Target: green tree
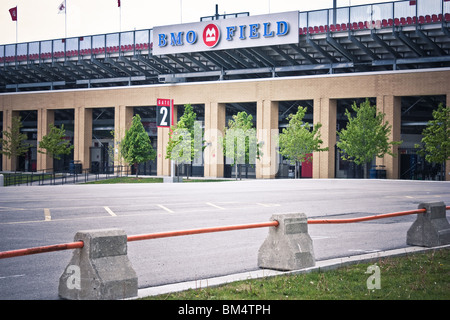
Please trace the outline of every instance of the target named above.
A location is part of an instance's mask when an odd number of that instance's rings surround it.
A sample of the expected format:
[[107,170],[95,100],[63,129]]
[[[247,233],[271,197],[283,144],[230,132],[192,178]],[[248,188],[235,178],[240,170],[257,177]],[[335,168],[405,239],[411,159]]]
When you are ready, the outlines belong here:
[[1,144],[0,154],[6,155],[9,159],[13,159],[26,153],[29,149],[31,145],[25,142],[27,139],[27,134],[21,133],[22,123],[20,117],[12,117],[12,121],[11,126],[6,131],[2,131],[2,138],[0,138],[0,146]]
[[130,129],[126,130],[125,135],[120,145],[122,155],[125,161],[130,165],[134,165],[136,172],[136,178],[138,177],[139,169],[139,164],[147,161],[155,159],[156,153],[152,146],[150,139],[143,126],[139,115],[135,115],[132,120],[132,124]]
[[302,121],[308,108],[299,106],[296,114],[290,114],[287,119],[289,123],[288,127],[283,129],[281,134],[279,136],[279,146],[280,148],[279,153],[285,157],[293,164],[295,164],[295,177],[297,177],[297,169],[299,163],[312,160],[310,154],[316,152],[327,151],[329,147],[323,148],[320,147],[323,142],[321,139],[319,129],[323,126],[319,123],[315,124],[311,131],[309,123]]
[[425,160],[430,163],[436,163],[441,164],[441,179],[445,180],[445,162],[450,159],[450,108],[446,107],[441,103],[436,110],[433,111],[433,119],[428,122],[427,126],[422,133],[423,137],[421,141],[422,145],[416,145],[416,148],[421,148],[418,152],[420,155],[425,156]]
[[262,153],[261,150],[261,144],[257,142],[256,130],[253,126],[253,119],[252,115],[248,115],[245,111],[242,111],[232,117],[224,131],[224,137],[220,140],[223,147],[223,151],[225,156],[231,165],[235,167],[235,175],[237,180],[238,172],[238,165],[243,164],[249,164],[254,165],[257,159],[259,160]]
[[[193,108],[190,104],[186,104],[183,116],[181,116],[176,126],[171,127],[169,134],[169,140],[166,153],[166,159],[170,159],[176,162],[177,165],[182,164],[190,164],[196,157],[201,157],[201,153],[205,147],[204,145],[203,134],[200,122],[196,121],[197,115],[193,110]],[[188,170],[186,170],[187,174],[188,176]]]
[[379,111],[377,114],[376,106],[371,106],[368,98],[358,107],[354,101],[352,108],[357,114],[353,117],[347,108],[345,112],[348,119],[347,127],[338,132],[339,140],[337,146],[340,150],[342,159],[352,161],[358,165],[364,165],[364,177],[367,178],[368,164],[376,157],[383,157],[386,153],[392,156],[396,156],[391,151],[392,146],[401,144],[401,142],[389,141],[389,136],[392,127],[387,121],[383,124],[385,115]]
[[61,129],[53,125],[55,124],[49,124],[49,132],[47,135],[43,136],[41,140],[38,145],[39,146],[38,153],[46,154],[56,159],[61,159],[60,155],[66,154],[70,154],[71,150],[75,147],[72,145],[70,145],[70,142],[64,139],[65,133],[64,125],[61,125]]

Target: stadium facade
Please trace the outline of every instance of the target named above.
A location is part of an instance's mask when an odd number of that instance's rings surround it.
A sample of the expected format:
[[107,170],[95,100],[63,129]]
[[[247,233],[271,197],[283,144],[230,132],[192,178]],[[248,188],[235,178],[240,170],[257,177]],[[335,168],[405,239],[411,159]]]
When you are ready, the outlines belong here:
[[[323,178],[352,178],[361,176],[361,169],[341,159],[336,144],[338,131],[346,124],[345,109],[367,99],[386,115],[385,120],[392,125],[391,140],[402,141],[402,145],[393,147],[396,158],[388,155],[372,162],[391,179],[439,179],[439,166],[427,164],[417,153],[415,146],[421,139],[421,133],[439,103],[450,106],[450,0],[417,0],[327,9],[307,12],[291,12],[254,16],[244,13],[203,17],[200,22],[156,27],[152,29],[5,45],[0,45],[0,131],[10,128],[13,116],[20,116],[32,147],[26,155],[16,159],[2,158],[1,169],[5,171],[20,170],[26,171],[59,170],[74,160],[87,170],[102,169],[112,166],[111,159],[133,116],[139,114],[157,152],[157,159],[141,165],[143,173],[164,176],[171,174],[170,161],[165,157],[170,128],[157,126],[157,99],[174,99],[173,113],[175,121],[183,114],[184,104],[191,104],[204,128],[206,145],[203,156],[191,165],[179,170],[189,170],[190,174],[207,177],[231,176],[233,168],[225,161],[219,141],[228,120],[240,110],[253,115],[263,155],[254,167],[243,165],[240,169],[243,176],[261,178],[286,178],[292,176],[292,167],[277,151],[276,138],[281,129],[287,125],[286,117],[300,106],[307,107],[306,122],[322,124],[321,133],[327,152],[314,153],[312,164],[302,163],[302,177]],[[74,145],[73,153],[58,161],[37,152],[37,144],[47,132],[49,123],[65,126],[67,137]]]

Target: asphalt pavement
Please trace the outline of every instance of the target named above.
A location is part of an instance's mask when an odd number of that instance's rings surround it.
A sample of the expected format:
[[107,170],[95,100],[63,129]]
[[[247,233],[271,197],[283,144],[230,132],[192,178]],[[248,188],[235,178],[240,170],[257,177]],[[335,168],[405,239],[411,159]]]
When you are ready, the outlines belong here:
[[[322,217],[332,218],[353,217],[417,209],[418,203],[441,201],[450,205],[450,183],[435,181],[303,179],[299,180],[257,180],[168,184],[69,185],[59,186],[0,187],[0,251],[72,242],[76,231],[92,229],[121,228],[129,235],[270,221],[272,213],[304,212],[310,219]],[[262,228],[132,242],[128,244],[128,256],[138,276],[140,289],[254,272],[258,272],[257,253],[269,230]],[[406,234],[416,215],[341,225],[309,225],[309,232],[312,238],[317,262],[406,248]],[[0,299],[58,300],[58,281],[72,254],[70,250],[0,260]]]

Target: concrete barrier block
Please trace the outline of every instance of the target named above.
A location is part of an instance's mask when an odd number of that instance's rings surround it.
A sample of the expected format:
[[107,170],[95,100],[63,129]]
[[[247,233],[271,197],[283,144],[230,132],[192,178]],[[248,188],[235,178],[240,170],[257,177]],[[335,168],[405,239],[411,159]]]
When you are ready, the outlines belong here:
[[416,220],[407,232],[407,244],[411,245],[428,247],[432,247],[450,244],[450,225],[446,217],[446,205],[442,202],[437,202],[433,203],[423,203],[418,206],[419,209],[427,209],[426,213],[421,214],[417,214],[417,218]]
[[183,177],[179,176],[176,176],[172,177],[163,177],[163,182],[166,183],[182,183],[183,181]]
[[315,265],[315,260],[312,240],[308,233],[307,216],[302,213],[295,213],[291,214],[277,214],[272,216],[270,220],[279,222],[279,227],[270,227],[268,236],[260,248],[258,254],[258,266],[262,268],[287,271],[311,267]]
[[124,231],[117,229],[106,229],[102,230],[90,230],[77,232],[73,241],[83,241],[84,245],[82,249],[75,249],[72,257],[68,265],[61,276],[59,282],[59,297],[72,300],[107,300],[124,299],[137,297],[138,293],[138,285],[137,276],[127,256],[127,237]]

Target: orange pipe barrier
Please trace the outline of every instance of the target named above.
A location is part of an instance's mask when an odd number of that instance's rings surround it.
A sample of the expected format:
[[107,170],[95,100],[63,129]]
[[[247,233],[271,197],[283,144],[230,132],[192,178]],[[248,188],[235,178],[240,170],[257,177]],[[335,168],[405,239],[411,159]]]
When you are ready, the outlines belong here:
[[83,248],[84,244],[81,240],[76,242],[68,243],[64,244],[60,244],[47,246],[36,247],[32,248],[22,249],[0,252],[0,259],[28,255],[57,251],[65,250],[70,249]]
[[415,210],[391,213],[362,217],[358,218],[342,219],[326,219],[308,220],[308,224],[328,224],[351,223],[372,220],[386,218],[407,215],[412,214],[425,213],[427,209],[419,209]]
[[272,222],[259,223],[243,225],[227,226],[219,227],[215,227],[196,229],[187,230],[173,231],[157,233],[140,235],[130,236],[126,237],[128,241],[137,241],[142,240],[155,239],[169,237],[181,236],[197,234],[206,233],[226,231],[246,229],[266,227],[271,227],[269,226],[277,227],[280,223],[277,221],[270,221]]
[[[277,221],[273,221],[269,222],[241,225],[195,229],[165,232],[159,233],[130,236],[127,237],[127,241],[136,241],[169,237],[207,233],[255,228],[268,227],[277,227],[280,223]],[[38,247],[0,252],[0,259],[28,255],[57,251],[72,249],[83,248],[84,244],[82,241],[79,241],[70,243]],[[427,209],[418,209],[414,210],[392,213],[369,216],[365,217],[346,219],[326,219],[308,220],[307,224],[328,224],[349,223],[365,221],[392,217],[412,214],[425,213]],[[450,206],[446,206],[446,210],[450,210]]]

